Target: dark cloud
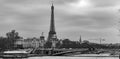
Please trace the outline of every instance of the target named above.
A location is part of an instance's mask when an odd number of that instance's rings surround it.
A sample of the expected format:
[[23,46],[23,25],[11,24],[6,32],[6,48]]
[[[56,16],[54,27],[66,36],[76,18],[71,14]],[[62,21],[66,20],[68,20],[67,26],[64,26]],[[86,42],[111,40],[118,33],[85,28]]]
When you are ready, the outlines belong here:
[[91,12],[86,15],[80,14],[75,14],[77,15],[73,14],[69,14],[63,13],[58,15],[57,18],[60,18],[60,21],[58,22],[61,22],[66,25],[71,26],[85,27],[97,29],[109,28],[113,26],[114,26],[115,21],[116,19],[116,15],[115,14],[110,12],[111,11],[93,11],[95,12]]
[[105,1],[101,0],[90,0],[91,3],[97,7],[108,7],[115,6],[119,4],[120,0],[103,0]]

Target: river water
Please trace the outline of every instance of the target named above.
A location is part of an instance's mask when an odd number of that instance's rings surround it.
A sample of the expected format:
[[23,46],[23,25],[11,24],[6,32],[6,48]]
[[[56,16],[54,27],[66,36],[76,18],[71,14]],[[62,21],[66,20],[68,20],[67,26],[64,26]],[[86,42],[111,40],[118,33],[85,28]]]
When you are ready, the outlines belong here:
[[119,57],[74,57],[66,56],[68,57],[62,56],[45,56],[43,57],[35,57],[23,58],[0,58],[1,59],[119,59]]
[[120,59],[117,57],[52,57],[48,56],[46,57],[32,57],[27,59]]

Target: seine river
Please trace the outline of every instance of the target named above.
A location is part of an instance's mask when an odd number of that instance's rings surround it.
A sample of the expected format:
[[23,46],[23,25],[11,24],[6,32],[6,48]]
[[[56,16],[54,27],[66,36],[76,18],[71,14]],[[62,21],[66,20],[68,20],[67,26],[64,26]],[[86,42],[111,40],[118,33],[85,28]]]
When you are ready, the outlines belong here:
[[64,57],[58,56],[45,56],[43,57],[35,57],[23,58],[0,58],[1,59],[120,59],[117,57],[66,57],[62,56]]
[[117,57],[51,57],[47,56],[49,57],[32,57],[27,59],[120,59]]
[[[35,57],[21,58],[0,58],[1,59],[118,59],[120,58],[116,55],[117,56],[110,56],[110,55],[106,53],[107,54],[75,54],[77,55],[73,54],[69,54],[69,56],[43,56]],[[103,56],[103,57],[102,58],[102,56]]]

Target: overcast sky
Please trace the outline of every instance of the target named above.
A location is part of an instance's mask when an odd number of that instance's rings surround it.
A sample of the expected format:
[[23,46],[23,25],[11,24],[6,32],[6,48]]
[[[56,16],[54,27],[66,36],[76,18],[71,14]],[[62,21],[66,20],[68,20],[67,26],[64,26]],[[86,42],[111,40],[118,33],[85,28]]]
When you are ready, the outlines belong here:
[[[116,43],[120,42],[120,38],[118,28],[119,30],[119,25],[118,23],[120,15],[120,12],[118,11],[120,7],[120,0],[54,0],[55,12],[55,22],[56,30],[58,38],[65,39],[63,38],[68,38],[71,40],[79,40],[80,35],[81,35],[83,40],[88,40],[96,42],[99,42],[96,40],[91,40],[94,39],[99,39],[100,37],[105,39],[107,40],[103,42]],[[21,36],[25,38],[30,37],[39,37],[43,31],[46,38],[47,38],[49,30],[50,24],[50,12],[51,0],[0,0],[0,36],[5,36],[5,34],[13,29],[15,29],[20,35]]]

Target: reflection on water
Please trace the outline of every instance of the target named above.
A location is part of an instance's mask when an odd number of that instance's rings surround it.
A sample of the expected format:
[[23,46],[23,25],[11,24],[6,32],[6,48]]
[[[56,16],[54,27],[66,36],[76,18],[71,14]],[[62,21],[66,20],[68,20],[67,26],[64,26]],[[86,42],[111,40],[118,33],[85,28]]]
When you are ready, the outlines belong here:
[[22,58],[0,58],[3,59],[24,59]]
[[23,58],[0,58],[3,59],[120,59],[117,57],[63,57],[53,56],[55,57],[51,56],[46,56],[44,57],[35,57]]
[[3,59],[30,59],[28,58],[0,58]]
[[117,57],[40,57],[42,58],[38,57],[32,57],[28,59],[120,59]]

